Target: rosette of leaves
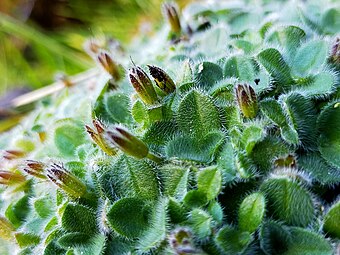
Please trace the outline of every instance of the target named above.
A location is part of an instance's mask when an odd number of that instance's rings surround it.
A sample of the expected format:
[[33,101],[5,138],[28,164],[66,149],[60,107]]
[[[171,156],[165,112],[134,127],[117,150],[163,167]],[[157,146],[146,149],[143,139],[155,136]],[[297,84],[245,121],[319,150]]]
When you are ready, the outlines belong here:
[[[146,254],[334,254],[339,247],[339,223],[340,143],[339,42],[336,38],[340,16],[335,2],[301,2],[298,9],[293,2],[262,1],[237,3],[215,1],[214,5],[194,3],[181,12],[171,3],[165,4],[163,11],[168,22],[153,38],[142,38],[138,45],[132,45],[127,55],[93,46],[91,54],[101,67],[97,76],[82,83],[67,87],[62,92],[44,100],[19,127],[1,136],[0,145],[3,150],[0,175],[1,192],[0,219],[1,254]],[[131,64],[125,55],[134,56]]]

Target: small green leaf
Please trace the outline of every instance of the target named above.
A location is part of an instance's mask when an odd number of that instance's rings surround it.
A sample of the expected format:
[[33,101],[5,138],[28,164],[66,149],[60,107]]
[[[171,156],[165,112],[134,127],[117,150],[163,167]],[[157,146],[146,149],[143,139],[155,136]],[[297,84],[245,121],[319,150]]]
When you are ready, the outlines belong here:
[[138,241],[137,250],[142,253],[147,253],[147,252],[156,248],[161,245],[161,242],[166,238],[167,230],[167,215],[168,199],[161,199],[155,207],[150,219],[150,225],[148,229],[144,231],[143,235]]
[[25,221],[30,211],[29,199],[29,195],[25,195],[17,201],[10,204],[7,208],[5,212],[5,215],[8,219],[16,228],[21,226]]
[[186,193],[187,191],[188,182],[189,168],[185,168],[177,166],[168,165],[164,165],[160,170],[160,175],[163,185],[163,190],[164,195],[167,195],[175,198],[181,201]]
[[198,174],[198,181],[197,187],[198,185],[198,190],[203,191],[206,195],[207,199],[210,200],[214,199],[219,193],[221,189],[221,184],[222,178],[221,173],[217,167],[213,166],[200,170]]
[[313,181],[321,183],[323,185],[334,185],[340,182],[340,168],[334,166],[330,166],[321,156],[319,153],[315,152],[316,153],[310,153],[302,155],[299,156],[298,161],[299,168],[310,175],[313,180]]
[[251,153],[256,143],[262,140],[264,136],[263,131],[263,130],[260,126],[252,125],[248,125],[243,131],[241,140],[245,150],[249,155]]
[[306,229],[295,227],[291,227],[290,229],[292,241],[284,255],[332,255],[333,251],[332,247],[328,241],[324,237],[317,234]]
[[[132,119],[129,109],[130,109],[130,101],[129,97],[125,94],[121,93],[112,93],[110,94],[105,94],[104,99],[104,104],[107,115],[102,116],[102,113],[97,112],[96,117],[102,120],[107,121],[114,124],[115,123],[123,123],[127,124],[131,123]],[[108,115],[109,119],[104,118]]]
[[311,194],[301,185],[296,181],[289,179],[286,177],[273,177],[265,181],[261,186],[261,191],[263,191],[267,200],[269,211],[276,219],[281,220],[285,222],[289,225],[305,227],[313,221],[315,214],[314,210],[314,206]]
[[119,234],[127,238],[135,238],[140,236],[147,228],[149,226],[150,220],[149,214],[150,210],[149,206],[147,206],[145,201],[139,198],[123,198],[116,202],[111,208],[107,215],[108,221],[110,226],[114,230]]
[[251,233],[252,233],[258,228],[262,221],[265,213],[265,198],[263,194],[259,193],[254,193],[252,194],[247,196],[242,202],[239,209],[239,216],[238,225],[240,230],[243,231],[247,231]]
[[216,201],[210,201],[207,210],[212,217],[214,221],[215,221],[219,224],[222,224],[224,215],[223,214],[223,210],[221,204]]
[[195,137],[192,137],[188,135],[180,135],[176,137],[172,140],[168,142],[165,148],[165,153],[168,157],[172,157],[177,158],[181,160],[187,160],[208,163],[214,160],[216,153],[220,147],[223,143],[225,136],[222,132],[210,132],[200,140]]
[[192,134],[192,133],[201,135],[211,131],[219,129],[221,125],[220,123],[219,116],[217,109],[209,97],[195,90],[193,90],[186,95],[181,102],[179,106],[177,118],[177,122],[181,130],[187,133]]
[[97,230],[96,222],[95,213],[91,211],[91,209],[79,204],[77,204],[69,203],[64,210],[61,221],[62,223],[62,227],[66,230],[70,232],[79,232],[91,235],[92,234],[94,234]]
[[87,234],[78,232],[73,232],[75,233],[68,233],[64,235],[58,239],[58,243],[61,247],[66,249],[71,248],[77,248],[77,247],[86,245],[91,243],[90,242],[91,236]]
[[240,230],[233,229],[233,228],[229,226],[225,226],[218,232],[215,238],[215,241],[218,246],[224,253],[231,254],[239,254],[246,249],[248,245],[249,245],[253,238],[251,234],[248,232],[244,232]]
[[340,101],[338,102],[333,102],[329,104],[324,108],[320,114],[317,122],[318,128],[320,134],[319,141],[319,149],[323,158],[331,165],[336,167],[340,167],[340,156],[339,158],[340,150],[340,131],[339,127],[340,119]]
[[327,213],[324,218],[324,222],[323,227],[324,231],[334,237],[340,239],[340,202],[338,202],[332,206]]
[[186,206],[190,208],[201,207],[207,204],[208,202],[207,196],[205,192],[201,190],[189,190],[191,191],[187,192],[185,196],[183,201]]
[[189,216],[188,222],[192,229],[195,235],[198,239],[205,239],[209,237],[211,233],[211,223],[212,219],[210,215],[205,211],[201,209],[195,208],[197,209],[192,210]]
[[139,100],[137,100],[133,105],[131,109],[131,112],[134,119],[137,123],[145,125],[146,124],[149,122],[147,111],[147,107]]
[[323,40],[314,40],[316,41],[311,41],[303,45],[298,50],[292,63],[292,71],[294,75],[300,76],[304,76],[308,74],[314,73],[322,69],[323,65],[326,60],[328,51],[328,47],[327,43]]
[[322,97],[326,96],[332,93],[334,86],[335,82],[335,78],[333,73],[328,72],[320,72],[311,79],[313,80],[300,88],[297,88],[298,91],[301,91],[301,93],[304,93],[308,96],[315,98]]
[[224,75],[227,77],[233,77],[237,78],[241,81],[245,81],[248,82],[253,83],[255,78],[256,78],[256,74],[255,70],[254,61],[246,57],[242,56],[235,56],[233,57],[232,57],[225,63],[224,68]]
[[34,201],[34,207],[36,211],[41,218],[45,218],[49,216],[53,211],[53,205],[52,201],[48,198],[40,198]]
[[279,51],[273,48],[269,48],[259,53],[257,57],[259,61],[264,67],[279,84],[284,88],[290,87],[294,82],[292,78],[290,73],[290,69]]
[[290,58],[294,57],[296,51],[306,36],[306,33],[300,28],[296,26],[288,26],[286,27],[280,27],[280,28],[269,35],[267,40],[271,42],[272,43],[277,43],[282,47],[283,47],[288,54],[289,54]]
[[221,68],[216,64],[209,62],[202,62],[195,67],[194,73],[194,77],[196,82],[199,87],[207,91],[217,82],[222,79],[223,79],[223,72]]
[[76,148],[81,145],[85,142],[85,132],[81,122],[76,121],[72,119],[63,119],[65,120],[61,120],[56,123],[57,126],[54,131],[54,142],[60,153],[62,155],[66,157],[71,157],[75,156]]
[[38,235],[31,233],[16,233],[15,236],[17,242],[20,247],[22,248],[30,246],[35,246],[40,243],[40,238]]
[[263,223],[261,228],[260,231],[260,245],[262,249],[267,255],[276,254],[285,254],[292,242],[292,237],[288,227],[283,225],[283,224],[270,220]]
[[323,15],[321,20],[321,24],[325,32],[331,34],[335,34],[339,33],[340,21],[340,12],[339,8],[335,7],[336,8],[331,8],[326,11]]

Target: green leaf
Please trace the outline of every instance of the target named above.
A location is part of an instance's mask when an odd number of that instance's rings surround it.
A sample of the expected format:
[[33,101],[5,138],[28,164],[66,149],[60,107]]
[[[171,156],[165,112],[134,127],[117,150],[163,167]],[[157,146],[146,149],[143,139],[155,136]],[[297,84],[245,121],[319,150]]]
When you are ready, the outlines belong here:
[[222,224],[224,215],[223,214],[223,209],[221,205],[221,204],[216,201],[212,200],[214,201],[210,201],[208,206],[207,210],[211,216],[212,216],[213,220],[217,222],[217,224]]
[[297,131],[299,139],[303,148],[307,150],[315,150],[317,147],[317,133],[316,120],[317,113],[314,104],[312,100],[298,93],[293,92],[289,94],[280,96],[279,100],[285,112],[285,115],[289,117],[289,124]]
[[190,208],[201,207],[207,204],[208,203],[208,199],[206,194],[204,191],[200,190],[189,190],[191,191],[187,192],[185,196],[183,201],[185,206],[186,206]]
[[64,235],[58,239],[58,243],[61,247],[66,249],[71,248],[76,248],[80,246],[84,246],[91,243],[91,236],[87,234],[78,232],[73,232],[75,233],[68,233]]
[[220,147],[223,143],[225,136],[222,132],[210,132],[200,140],[194,137],[187,135],[180,135],[176,137],[172,140],[168,142],[165,148],[165,153],[169,158],[174,157],[172,158],[177,158],[181,160],[187,160],[208,163],[214,160],[216,153]]
[[140,124],[145,125],[149,123],[149,120],[147,112],[147,107],[140,101],[142,100],[137,100],[133,105],[131,109],[131,113],[135,121]]
[[257,57],[259,61],[264,67],[279,84],[284,88],[289,88],[294,82],[292,78],[290,73],[290,69],[279,51],[273,48],[269,48],[259,53]]
[[335,75],[329,72],[320,72],[311,79],[313,80],[300,88],[297,88],[298,91],[300,91],[306,95],[315,98],[323,97],[328,95],[332,93],[334,88],[335,80]]
[[174,224],[177,224],[185,221],[187,212],[184,208],[183,205],[176,200],[172,198],[169,198],[168,209],[168,213],[169,221]]
[[103,192],[113,201],[118,198],[132,196],[137,196],[148,199],[154,199],[158,197],[159,193],[159,187],[157,177],[152,165],[146,161],[142,160],[137,160],[133,158],[122,155],[118,159],[113,166],[104,167],[103,171],[99,177],[99,182]]
[[315,233],[305,229],[296,227],[290,228],[292,240],[291,244],[289,246],[288,251],[285,252],[284,255],[332,255],[333,251],[332,247],[328,241],[323,237]]
[[281,27],[269,35],[267,39],[270,42],[275,44],[276,43],[283,47],[285,51],[289,54],[290,58],[294,57],[295,54],[301,43],[305,38],[306,37],[306,33],[300,28],[296,26],[288,26],[286,27]]
[[41,240],[39,236],[35,234],[31,233],[16,233],[15,236],[17,242],[21,249],[22,248],[30,246],[35,246],[40,243],[40,239]]
[[324,221],[323,228],[325,232],[334,237],[340,239],[340,202],[337,202],[331,207],[327,213],[324,218]]
[[244,56],[233,56],[225,63],[224,68],[224,75],[227,77],[233,77],[237,78],[241,81],[245,81],[248,82],[253,83],[256,74],[255,72],[254,61]]
[[334,185],[340,182],[340,168],[332,166],[331,166],[322,158],[320,154],[315,152],[316,153],[310,153],[302,155],[299,156],[298,161],[299,168],[303,171],[309,174],[313,181],[321,183],[323,185]]
[[265,181],[261,186],[261,191],[264,192],[266,199],[267,199],[268,209],[275,219],[281,220],[285,222],[289,225],[305,227],[313,221],[315,214],[313,200],[311,194],[300,184],[296,181],[289,179],[283,176],[281,177],[273,177]]
[[218,246],[224,253],[229,254],[239,254],[243,252],[247,247],[253,239],[252,235],[248,232],[244,232],[240,230],[233,229],[233,228],[229,226],[226,226],[221,229],[220,229],[215,238],[215,241]]
[[21,226],[27,219],[27,217],[30,211],[29,199],[29,195],[25,195],[17,201],[16,202],[12,202],[7,208],[5,212],[5,215],[10,222],[17,228]]
[[139,198],[129,197],[131,198],[123,198],[116,202],[111,208],[107,215],[108,221],[111,228],[119,234],[127,238],[134,238],[138,237],[148,228],[150,221],[150,215],[149,217],[150,210],[145,201]]
[[300,76],[304,76],[308,74],[314,73],[322,69],[323,65],[326,60],[328,51],[328,47],[327,43],[323,40],[317,40],[313,41],[310,41],[303,45],[298,50],[292,63],[292,71],[294,75]]
[[189,216],[188,222],[192,229],[197,239],[205,239],[209,237],[211,233],[211,225],[212,219],[210,215],[205,211],[197,208],[192,210]]
[[164,199],[160,199],[155,207],[152,215],[150,219],[150,225],[148,229],[144,231],[143,235],[138,241],[137,250],[142,253],[146,253],[156,248],[161,245],[162,241],[166,238],[167,230],[167,214],[168,200],[163,198]]
[[340,21],[340,12],[339,8],[338,8],[334,7],[336,8],[331,8],[326,11],[322,16],[321,23],[321,25],[326,33],[333,34],[335,34],[339,33]]
[[215,166],[211,166],[213,167],[208,167],[199,171],[198,176],[197,184],[198,188],[198,190],[203,191],[206,195],[207,199],[210,200],[214,199],[219,193],[221,189],[222,183],[221,184],[222,178],[222,177],[221,173],[217,167]]
[[323,158],[331,165],[336,167],[340,167],[340,156],[339,158],[340,150],[340,131],[339,127],[340,119],[340,101],[336,102],[333,102],[327,105],[322,111],[319,116],[317,123],[318,129],[320,134],[319,139],[319,149]]
[[53,211],[54,207],[52,201],[48,198],[40,198],[34,201],[34,207],[36,211],[41,218],[45,218],[49,216]]
[[218,110],[209,97],[195,90],[193,90],[186,95],[180,103],[177,116],[177,122],[181,130],[189,134],[193,133],[201,136],[201,135],[211,131],[219,129],[221,126],[219,118]]
[[245,128],[242,133],[242,137],[241,140],[245,150],[249,156],[251,153],[256,143],[262,140],[264,136],[263,130],[262,127],[258,126],[254,124],[255,125],[250,125]]
[[291,149],[284,143],[283,142],[280,138],[272,136],[267,136],[261,141],[256,144],[255,145],[250,156],[250,157],[253,161],[258,167],[258,168],[262,173],[270,171],[274,166],[274,160],[280,157],[285,156],[290,153],[292,153]]
[[278,101],[272,98],[266,98],[260,102],[260,108],[264,115],[267,117],[277,125],[280,127],[285,126],[287,123],[287,121],[282,108]]
[[223,79],[223,72],[221,68],[216,64],[209,62],[202,62],[195,67],[194,74],[195,81],[198,86],[203,89],[207,91],[217,82],[222,79]]
[[247,231],[251,233],[252,233],[258,228],[262,221],[265,213],[265,198],[263,194],[259,193],[255,193],[248,195],[242,202],[239,209],[238,225],[240,230],[243,231]]
[[184,197],[187,191],[188,182],[189,168],[185,168],[177,166],[169,165],[164,165],[160,170],[160,176],[162,181],[163,187],[164,192],[163,190],[164,195],[170,196],[175,198],[181,201]]
[[81,122],[71,119],[65,119],[59,120],[56,124],[57,126],[54,131],[54,142],[61,155],[68,157],[74,157],[77,147],[81,145],[85,142],[85,132]]
[[263,223],[260,230],[260,244],[261,248],[267,255],[276,254],[285,254],[293,240],[291,234],[289,230],[289,227],[283,225],[283,224],[270,220]]
[[61,221],[62,225],[62,226],[66,231],[73,232],[79,232],[91,235],[97,232],[97,228],[95,214],[91,209],[82,205],[78,204],[69,203],[64,210]]
[[143,141],[147,143],[152,148],[165,145],[168,141],[178,133],[178,128],[175,122],[173,121],[157,121],[159,122],[152,123],[148,129],[146,131],[144,135]]
[[[110,123],[119,123],[130,124],[132,121],[132,117],[130,113],[130,99],[127,94],[119,93],[112,93],[108,94],[105,94],[103,103],[105,107],[106,113],[103,114],[102,112],[96,112],[96,114],[97,118],[101,119]],[[110,116],[107,120],[106,116]]]

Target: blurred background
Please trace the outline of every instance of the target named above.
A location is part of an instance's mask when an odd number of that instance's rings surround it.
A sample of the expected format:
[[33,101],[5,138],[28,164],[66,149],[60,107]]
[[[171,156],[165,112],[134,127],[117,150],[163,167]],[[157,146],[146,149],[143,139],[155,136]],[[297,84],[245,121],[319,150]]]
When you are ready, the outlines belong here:
[[[143,29],[155,30],[162,19],[161,9],[162,0],[0,0],[0,102],[5,100],[6,94],[16,88],[17,92],[11,93],[20,93],[41,87],[53,82],[56,72],[61,72],[70,75],[83,71],[92,66],[92,62],[83,49],[83,45],[86,39],[92,36],[104,35],[111,36],[124,44],[126,44]],[[190,0],[179,0],[178,5],[182,7]]]

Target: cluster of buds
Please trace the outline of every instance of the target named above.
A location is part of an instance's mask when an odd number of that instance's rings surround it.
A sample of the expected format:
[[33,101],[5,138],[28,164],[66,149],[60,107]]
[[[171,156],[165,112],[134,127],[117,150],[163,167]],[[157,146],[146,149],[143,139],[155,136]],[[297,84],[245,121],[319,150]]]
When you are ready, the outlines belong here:
[[76,198],[84,197],[86,194],[86,188],[85,184],[80,181],[77,177],[70,172],[65,169],[63,165],[55,164],[54,162],[47,170],[47,177],[56,185],[60,188],[71,197]]
[[98,53],[97,58],[99,62],[106,72],[110,74],[115,81],[117,81],[121,79],[120,67],[119,66],[112,58],[109,53],[105,52],[106,51],[102,51]]
[[93,121],[94,128],[95,126],[96,131],[87,125],[85,125],[86,130],[87,132],[95,143],[108,155],[111,156],[115,155],[117,152],[118,151],[114,148],[109,146],[109,144],[108,144],[103,136],[105,132],[105,130],[102,123],[99,120],[95,119]]
[[129,75],[130,81],[135,90],[144,103],[148,105],[152,105],[158,102],[158,100],[156,92],[153,86],[152,82],[148,76],[141,67],[137,66],[134,66],[134,67],[130,69]]
[[150,65],[148,65],[149,71],[152,77],[153,77],[156,84],[165,94],[169,94],[175,91],[176,87],[175,84],[168,74],[163,70],[160,68],[156,66]]
[[124,128],[119,126],[115,126],[112,131],[107,131],[106,134],[107,139],[116,147],[120,149],[125,153],[138,159],[148,158],[156,162],[160,162],[161,158],[151,153],[148,148],[146,144],[128,131]]
[[164,17],[168,22],[171,28],[171,30],[174,34],[179,35],[180,35],[181,31],[181,25],[179,16],[177,8],[173,3],[164,3],[162,7]]
[[274,163],[275,167],[282,168],[295,168],[296,166],[296,160],[294,156],[290,154],[285,157],[279,158],[274,161]]
[[188,229],[184,228],[179,228],[174,231],[169,235],[168,240],[170,246],[175,252],[175,254],[185,255],[186,254],[198,254],[197,250],[194,246],[191,233]]
[[10,241],[11,240],[14,238],[15,229],[13,225],[5,218],[1,216],[0,217],[0,238]]
[[237,102],[241,111],[246,118],[255,118],[257,114],[258,110],[257,98],[254,90],[250,85],[246,84],[238,84],[236,87],[235,91],[237,100]]
[[45,170],[46,166],[44,163],[37,161],[32,160],[28,160],[25,162],[25,166],[23,167],[23,171],[24,171],[28,174],[38,178],[45,179],[46,179],[46,177],[44,173],[44,168]]
[[7,185],[13,185],[25,182],[26,180],[24,176],[20,174],[11,172],[9,171],[0,170],[0,184]]

